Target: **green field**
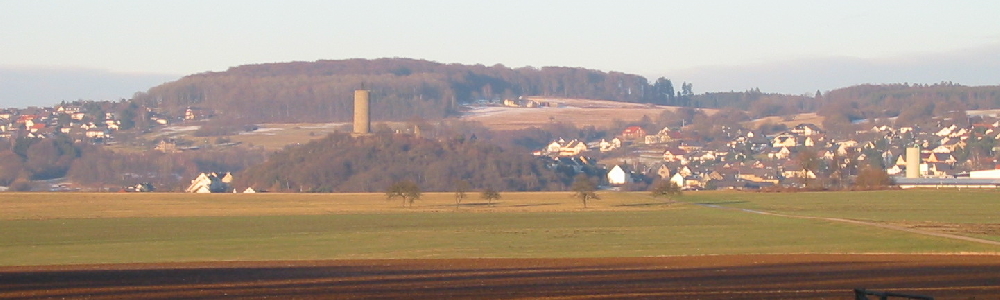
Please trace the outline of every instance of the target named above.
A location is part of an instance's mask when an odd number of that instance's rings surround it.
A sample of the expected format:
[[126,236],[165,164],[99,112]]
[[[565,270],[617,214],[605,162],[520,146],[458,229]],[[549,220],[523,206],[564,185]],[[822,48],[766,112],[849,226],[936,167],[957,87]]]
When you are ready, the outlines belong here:
[[[564,193],[506,193],[496,206],[485,206],[477,200],[467,200],[466,206],[455,208],[451,193],[429,194],[410,208],[403,208],[398,201],[386,202],[378,194],[275,194],[235,195],[139,194],[0,194],[0,265],[27,265],[240,260],[297,260],[357,258],[604,257],[772,253],[919,253],[1000,252],[997,246],[844,223],[766,215],[689,204],[702,203],[803,215],[829,216],[880,221],[912,221],[993,223],[1000,192],[887,191],[881,192],[771,194],[745,193],[687,193],[679,203],[666,203],[639,193],[605,193],[587,209]],[[948,194],[949,200],[935,200]]]
[[737,193],[733,192],[689,193],[683,200],[690,203],[713,203],[731,207],[800,215],[823,217],[834,217],[887,222],[926,222],[991,224],[1000,223],[1000,191],[994,190],[916,189],[909,190],[849,192],[768,193]]

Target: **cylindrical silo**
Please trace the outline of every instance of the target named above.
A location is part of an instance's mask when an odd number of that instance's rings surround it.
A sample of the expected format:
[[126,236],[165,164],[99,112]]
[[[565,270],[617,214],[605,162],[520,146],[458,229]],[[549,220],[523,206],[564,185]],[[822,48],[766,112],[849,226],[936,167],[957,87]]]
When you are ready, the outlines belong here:
[[906,148],[906,156],[905,160],[906,164],[906,178],[920,178],[920,148],[917,146],[914,146]]

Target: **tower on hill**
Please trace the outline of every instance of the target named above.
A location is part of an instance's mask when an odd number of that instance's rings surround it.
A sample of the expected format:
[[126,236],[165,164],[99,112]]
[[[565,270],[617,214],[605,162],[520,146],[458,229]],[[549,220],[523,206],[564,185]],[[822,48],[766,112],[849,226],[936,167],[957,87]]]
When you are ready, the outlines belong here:
[[367,135],[371,133],[370,128],[370,112],[369,108],[370,102],[370,90],[355,90],[354,107],[353,132],[355,136]]

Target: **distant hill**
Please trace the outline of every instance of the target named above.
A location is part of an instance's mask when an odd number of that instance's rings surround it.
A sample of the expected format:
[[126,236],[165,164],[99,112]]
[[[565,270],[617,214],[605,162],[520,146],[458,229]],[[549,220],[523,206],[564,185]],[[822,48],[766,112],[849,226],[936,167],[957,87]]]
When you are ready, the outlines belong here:
[[714,92],[694,94],[690,83],[682,83],[677,91],[670,79],[660,78],[652,82],[639,75],[566,67],[517,67],[445,64],[424,60],[397,58],[373,59],[356,59],[262,64],[238,66],[225,71],[190,75],[137,94],[134,99],[140,105],[156,108],[170,115],[179,116],[189,106],[214,114],[215,121],[231,125],[270,123],[317,123],[350,121],[353,110],[353,90],[364,88],[373,91],[372,118],[376,121],[410,121],[416,119],[437,119],[458,115],[461,104],[484,100],[512,99],[524,96],[589,99],[701,108],[737,108],[755,119],[773,116],[788,116],[804,113],[817,113],[829,125],[846,124],[858,119],[899,118],[906,124],[956,111],[1000,108],[1000,86],[972,87],[949,83],[930,85],[889,84],[852,86],[813,95],[793,95],[766,93],[754,88],[743,92]]
[[135,99],[139,104],[160,109],[175,115],[189,106],[214,111],[216,117],[250,123],[341,122],[351,119],[353,90],[364,88],[373,91],[372,116],[374,120],[408,120],[414,118],[436,119],[455,114],[460,104],[483,99],[496,100],[529,96],[547,96],[667,104],[674,95],[672,84],[663,80],[651,86],[643,76],[622,73],[563,67],[524,68],[509,68],[502,65],[487,66],[477,65],[445,64],[424,60],[389,58],[372,60],[360,59],[262,64],[233,67],[226,71],[195,74],[152,88],[148,92],[138,94]]
[[784,116],[790,118],[796,114],[816,113],[823,121],[824,125],[850,131],[847,125],[854,121],[865,119],[872,120],[880,119],[889,120],[900,126],[919,125],[930,120],[934,117],[942,117],[956,119],[967,119],[966,110],[979,110],[1000,109],[1000,86],[967,86],[951,83],[941,83],[932,85],[912,84],[867,84],[841,88],[824,93],[818,92],[814,95],[765,94],[756,89],[740,92],[705,93],[691,96],[689,106],[717,108],[732,107],[746,111],[749,116],[756,119],[774,116]]
[[0,66],[0,107],[9,108],[13,107],[20,108],[32,106],[42,107],[55,105],[63,101],[92,100],[100,101],[105,100],[116,101],[132,97],[134,93],[179,78],[179,75],[159,74],[140,74],[113,72],[105,70],[78,68],[9,67]]
[[951,119],[953,123],[965,126],[969,122],[976,122],[965,111],[970,110],[983,110],[1000,108],[1000,86],[967,86],[951,83],[941,83],[930,85],[889,84],[877,85],[860,85],[834,90],[817,97],[818,106],[817,113],[825,118],[825,125],[832,128],[843,127],[850,122],[863,119],[872,120],[891,120],[896,126],[921,126],[933,121],[932,118],[939,117]]

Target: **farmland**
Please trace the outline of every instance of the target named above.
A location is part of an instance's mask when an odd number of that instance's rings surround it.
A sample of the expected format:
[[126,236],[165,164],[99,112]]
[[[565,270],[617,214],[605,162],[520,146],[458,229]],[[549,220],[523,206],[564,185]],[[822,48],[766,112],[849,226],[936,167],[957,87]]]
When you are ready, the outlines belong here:
[[[473,195],[457,206],[452,193],[429,193],[409,207],[378,194],[96,194],[0,193],[0,266],[0,277],[11,284],[0,288],[16,295],[90,297],[97,293],[66,290],[61,286],[86,278],[97,281],[106,280],[109,295],[160,297],[167,295],[212,296],[217,290],[245,296],[266,295],[285,289],[278,281],[305,287],[302,296],[336,293],[390,297],[410,284],[426,286],[424,297],[449,294],[466,298],[481,298],[499,290],[526,297],[587,295],[584,291],[616,297],[672,297],[694,299],[729,299],[720,289],[755,299],[770,288],[804,289],[792,295],[809,299],[850,297],[843,291],[861,284],[884,282],[867,287],[907,288],[939,294],[959,286],[969,296],[996,294],[995,283],[967,272],[990,274],[1000,270],[999,246],[842,222],[751,213],[746,210],[812,217],[836,217],[875,223],[993,226],[999,193],[992,191],[886,191],[779,194],[720,192],[693,192],[674,200],[654,199],[643,193],[604,193],[585,208],[567,192],[531,193],[503,193],[501,199],[490,206]],[[996,232],[955,230],[959,234],[997,241]],[[953,276],[947,283],[932,283],[914,276]],[[616,289],[634,279],[632,295]],[[142,278],[139,285],[120,275],[131,273]],[[672,279],[675,285],[655,285],[655,281]],[[476,288],[474,283],[487,283],[492,289]],[[178,282],[178,277],[189,277],[196,282]],[[575,280],[579,282],[562,286],[555,283]],[[34,282],[33,288],[16,282]]]
[[[0,246],[4,251],[0,265],[24,265],[239,260],[301,260],[367,258],[447,258],[492,257],[525,258],[564,257],[631,257],[724,254],[837,253],[936,253],[997,252],[998,246],[820,220],[753,214],[738,210],[726,210],[692,204],[709,203],[766,211],[847,218],[876,222],[939,224],[971,224],[989,227],[994,224],[995,192],[961,192],[964,196],[946,205],[935,205],[933,200],[944,192],[895,191],[862,193],[772,194],[711,192],[691,193],[676,201],[651,198],[643,193],[603,193],[602,198],[584,207],[568,193],[507,193],[491,206],[472,195],[457,207],[451,193],[429,193],[409,207],[398,201],[386,201],[381,194],[228,194],[200,195],[163,193],[143,194],[85,194],[5,193],[0,195]],[[967,235],[997,240],[995,233],[975,232]]]
[[[494,130],[514,130],[532,127],[540,127],[555,122],[571,124],[578,127],[593,126],[600,128],[612,127],[616,119],[629,122],[639,121],[645,116],[655,119],[665,111],[676,111],[679,107],[600,100],[572,99],[564,99],[533,97],[528,97],[533,100],[550,103],[553,107],[535,108],[494,107],[479,107],[465,113],[461,119],[480,122],[484,125]],[[709,115],[714,114],[718,109],[700,109]]]

